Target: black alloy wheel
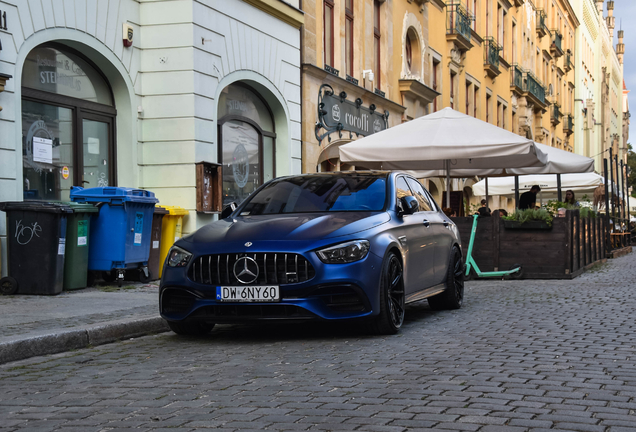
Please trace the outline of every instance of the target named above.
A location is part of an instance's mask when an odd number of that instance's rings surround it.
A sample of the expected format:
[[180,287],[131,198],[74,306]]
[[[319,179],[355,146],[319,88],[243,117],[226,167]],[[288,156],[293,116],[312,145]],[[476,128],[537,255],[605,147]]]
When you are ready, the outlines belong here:
[[448,268],[447,277],[445,284],[445,291],[435,296],[429,298],[428,302],[431,308],[435,310],[450,309],[460,309],[463,303],[464,293],[464,282],[465,268],[462,256],[456,245],[452,250]]
[[375,334],[389,335],[397,333],[401,327],[404,321],[405,311],[405,295],[402,264],[396,255],[391,251],[383,262],[383,267],[380,288],[380,313],[375,322],[372,329]]

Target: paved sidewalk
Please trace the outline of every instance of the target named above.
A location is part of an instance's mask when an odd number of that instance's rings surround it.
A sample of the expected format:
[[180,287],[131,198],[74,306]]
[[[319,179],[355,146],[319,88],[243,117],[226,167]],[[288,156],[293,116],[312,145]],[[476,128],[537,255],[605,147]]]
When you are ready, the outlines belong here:
[[0,362],[4,363],[40,355],[51,354],[107,343],[114,341],[168,330],[166,323],[158,314],[158,281],[146,284],[135,282],[125,282],[121,288],[103,283],[95,287],[72,291],[67,291],[55,296],[16,295],[12,296],[0,296]]

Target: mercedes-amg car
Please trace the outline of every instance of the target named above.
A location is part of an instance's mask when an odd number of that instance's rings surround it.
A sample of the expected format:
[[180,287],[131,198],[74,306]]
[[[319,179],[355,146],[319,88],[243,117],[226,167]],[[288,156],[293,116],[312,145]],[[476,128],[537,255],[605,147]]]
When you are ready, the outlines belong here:
[[423,186],[414,178],[404,173],[376,171],[351,171],[300,175],[278,178],[265,183],[228,214],[176,242],[165,261],[160,288],[160,313],[177,334],[206,334],[218,323],[243,323],[264,320],[367,320],[369,328],[377,334],[395,334],[404,322],[405,304],[426,299],[433,309],[456,309],[461,307],[464,293],[464,265],[459,234],[455,224],[443,213]]

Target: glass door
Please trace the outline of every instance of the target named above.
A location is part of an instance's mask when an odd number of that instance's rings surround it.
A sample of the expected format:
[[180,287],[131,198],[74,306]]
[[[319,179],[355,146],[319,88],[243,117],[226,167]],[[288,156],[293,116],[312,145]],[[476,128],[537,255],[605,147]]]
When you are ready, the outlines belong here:
[[111,178],[111,154],[110,156],[111,122],[107,119],[101,119],[97,116],[90,116],[85,115],[82,119],[82,152],[83,168],[81,182],[83,187],[87,188],[98,187],[106,187],[114,184]]
[[246,122],[232,120],[224,123],[221,128],[222,133],[223,193],[223,206],[233,202],[240,203],[260,185],[262,180],[261,166],[262,168],[260,135],[255,128]]
[[22,147],[24,200],[69,200],[70,187],[74,184],[74,154],[73,150],[74,132],[74,114],[72,109],[34,101],[24,100],[22,104]]

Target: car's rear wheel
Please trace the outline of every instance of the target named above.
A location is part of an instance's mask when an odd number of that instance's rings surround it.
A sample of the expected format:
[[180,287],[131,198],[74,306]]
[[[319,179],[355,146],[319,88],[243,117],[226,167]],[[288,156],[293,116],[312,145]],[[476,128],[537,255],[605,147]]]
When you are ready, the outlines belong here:
[[403,276],[403,269],[400,261],[394,253],[390,252],[385,259],[383,263],[380,286],[380,311],[379,315],[373,323],[372,329],[375,334],[389,335],[397,333],[404,322],[405,308],[405,296]]
[[186,335],[199,336],[208,334],[214,327],[216,325],[214,323],[210,323],[197,321],[186,321],[176,322],[168,321],[168,325],[173,332],[180,335]]
[[464,279],[465,269],[463,260],[460,251],[455,245],[452,250],[446,279],[444,292],[432,297],[428,298],[428,302],[431,308],[435,310],[450,309],[460,309],[463,303],[464,289]]

